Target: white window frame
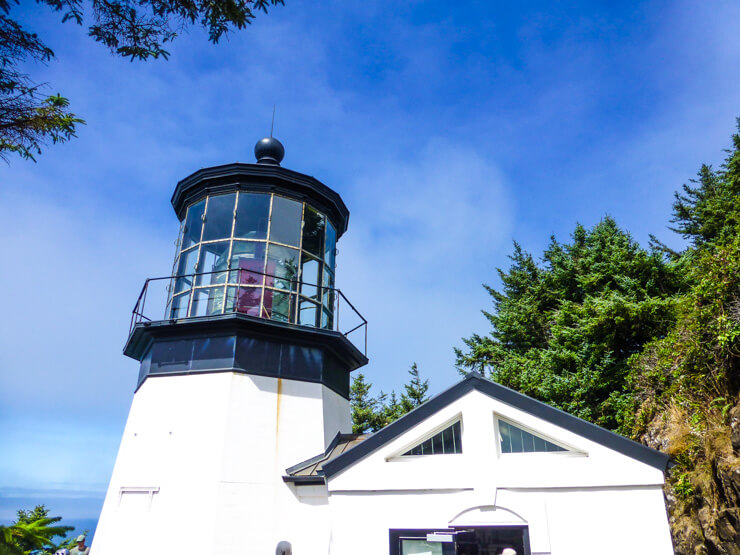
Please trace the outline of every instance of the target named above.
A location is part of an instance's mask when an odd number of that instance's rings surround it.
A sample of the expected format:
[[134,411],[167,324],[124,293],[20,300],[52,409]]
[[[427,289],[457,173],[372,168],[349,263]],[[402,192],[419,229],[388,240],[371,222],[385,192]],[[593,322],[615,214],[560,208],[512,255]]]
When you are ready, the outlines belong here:
[[[517,421],[494,412],[494,435],[496,446],[496,452],[499,457],[520,456],[588,456],[588,453],[570,444],[553,438]],[[501,436],[499,426],[500,419],[508,424],[565,449],[564,451],[542,451],[513,453],[504,453],[501,448]]]
[[[460,423],[460,441],[464,444],[463,438],[465,434],[464,429],[464,424],[461,411],[455,415],[422,436],[409,442],[403,447],[396,450],[390,455],[385,458],[386,461],[394,461],[415,460],[421,458],[428,458],[435,455],[404,455],[404,453],[433,437],[459,421]],[[439,456],[460,456],[464,454],[462,453],[445,453],[436,454]]]

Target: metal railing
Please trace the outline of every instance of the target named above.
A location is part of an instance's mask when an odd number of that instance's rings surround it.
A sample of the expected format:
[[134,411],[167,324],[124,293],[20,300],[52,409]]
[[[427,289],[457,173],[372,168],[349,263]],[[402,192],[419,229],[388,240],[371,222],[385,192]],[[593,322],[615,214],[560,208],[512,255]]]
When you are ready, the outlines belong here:
[[[239,313],[305,327],[338,331],[350,340],[363,354],[367,354],[367,321],[338,288],[307,283],[287,277],[241,268],[237,269],[152,278],[146,280],[132,312],[130,335],[138,323],[158,321],[180,321],[231,313]],[[160,310],[165,307],[163,316],[159,318]]]

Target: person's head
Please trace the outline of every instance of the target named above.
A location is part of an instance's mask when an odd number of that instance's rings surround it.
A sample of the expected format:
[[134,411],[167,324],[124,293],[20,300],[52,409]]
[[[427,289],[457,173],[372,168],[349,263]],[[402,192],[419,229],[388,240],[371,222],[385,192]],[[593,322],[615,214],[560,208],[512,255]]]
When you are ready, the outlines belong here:
[[76,540],[78,548],[84,548],[86,537],[85,535],[79,535]]
[[517,553],[515,549],[511,548],[506,548],[502,550],[501,555],[517,555]]
[[57,550],[54,555],[69,555],[69,550],[65,548],[64,548]]

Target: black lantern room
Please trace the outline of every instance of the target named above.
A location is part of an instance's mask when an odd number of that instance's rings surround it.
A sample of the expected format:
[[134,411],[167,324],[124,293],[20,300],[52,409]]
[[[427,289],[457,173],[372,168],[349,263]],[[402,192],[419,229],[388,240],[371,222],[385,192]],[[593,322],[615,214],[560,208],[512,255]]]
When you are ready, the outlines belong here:
[[[149,376],[200,372],[233,371],[320,382],[346,397],[349,391],[349,372],[365,364],[366,321],[334,286],[336,242],[347,229],[349,212],[338,194],[314,178],[280,167],[285,151],[280,141],[271,138],[259,141],[255,148],[257,164],[232,164],[199,170],[178,183],[171,202],[181,223],[172,277],[148,279],[134,311],[131,332],[124,353],[141,361],[139,385]],[[151,317],[153,289],[166,287],[164,317]],[[340,331],[340,310],[351,329]]]

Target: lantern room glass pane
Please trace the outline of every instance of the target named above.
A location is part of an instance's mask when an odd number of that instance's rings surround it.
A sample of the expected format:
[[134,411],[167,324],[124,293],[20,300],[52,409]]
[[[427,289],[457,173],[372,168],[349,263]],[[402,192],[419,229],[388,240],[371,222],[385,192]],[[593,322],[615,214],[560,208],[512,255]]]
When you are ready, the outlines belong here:
[[203,221],[203,216],[205,208],[205,200],[204,200],[192,205],[188,208],[183,232],[182,249],[186,249],[194,244],[198,243],[200,240]]
[[188,317],[187,316],[188,307],[190,296],[188,293],[183,293],[185,294],[178,295],[173,298],[172,306],[170,313],[170,318],[176,319]]
[[206,212],[202,240],[207,241],[232,237],[231,234],[236,196],[235,192],[230,194],[209,197]]
[[225,312],[236,312],[253,316],[260,316],[260,306],[262,291],[262,287],[228,287]]
[[229,241],[219,241],[221,242],[202,244],[201,247],[197,270],[197,274],[203,274],[196,276],[196,286],[216,284],[225,282],[228,259],[229,245]]
[[185,276],[183,277],[178,277],[175,281],[175,288],[174,293],[176,294],[186,290],[192,286],[193,276],[196,270],[195,266],[198,256],[198,248],[194,247],[188,251],[181,253],[178,263],[177,274],[179,276]]
[[230,283],[237,283],[245,285],[260,285],[263,283],[265,243],[249,241],[233,241],[230,263],[231,270],[229,279]]
[[271,287],[288,290],[295,289],[298,271],[298,250],[273,244],[269,244],[266,269],[266,284]]
[[287,245],[298,246],[299,244],[301,230],[302,204],[276,195],[273,198],[272,213],[270,223],[270,241],[287,244]]
[[333,225],[327,219],[326,228],[326,233],[324,253],[324,259],[331,269],[334,270],[335,264],[336,238],[336,231]]
[[270,195],[265,194],[244,193],[240,191],[237,204],[236,219],[234,233],[234,238],[255,239],[266,239],[268,226],[270,201]]
[[317,323],[318,311],[319,309],[317,304],[305,299],[300,299],[299,316],[299,324],[307,326],[316,327]]
[[330,310],[322,309],[321,329],[333,329],[333,314]]
[[292,322],[292,307],[295,296],[290,294],[290,293],[266,289],[265,292],[271,294],[271,308],[269,311],[270,318],[276,320],[284,322]]
[[319,301],[320,289],[317,285],[321,283],[321,263],[316,259],[306,255],[303,256],[301,271],[301,294]]
[[302,245],[302,249],[320,258],[322,256],[325,230],[325,220],[324,216],[310,206],[306,205],[304,211],[304,215]]
[[205,316],[223,313],[224,303],[224,286],[212,287],[199,289],[195,289],[193,295],[193,299],[190,316]]

